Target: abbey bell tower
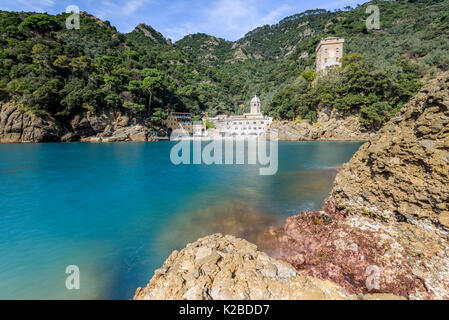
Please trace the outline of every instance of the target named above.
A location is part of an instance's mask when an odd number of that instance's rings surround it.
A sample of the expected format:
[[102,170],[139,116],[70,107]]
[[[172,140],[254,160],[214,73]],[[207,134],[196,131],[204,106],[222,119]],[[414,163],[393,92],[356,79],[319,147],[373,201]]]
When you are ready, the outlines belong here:
[[253,99],[252,99],[250,104],[251,108],[251,114],[261,114],[261,102],[259,98],[258,98],[256,94]]

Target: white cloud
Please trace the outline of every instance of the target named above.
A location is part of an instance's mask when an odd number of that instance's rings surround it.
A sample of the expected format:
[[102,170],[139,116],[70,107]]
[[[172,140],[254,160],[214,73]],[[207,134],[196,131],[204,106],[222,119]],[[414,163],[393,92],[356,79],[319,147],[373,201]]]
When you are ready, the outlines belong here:
[[168,39],[169,38],[176,41],[180,39],[189,34],[193,34],[199,32],[198,26],[187,23],[183,25],[178,27],[173,27],[165,28],[163,31],[164,35],[165,33]]
[[23,11],[43,12],[47,11],[53,7],[55,3],[54,0],[15,0],[15,5],[20,4],[20,10]]
[[93,12],[98,18],[102,19],[109,20],[114,17],[119,17],[128,16],[128,17],[134,14],[144,5],[149,3],[151,1],[145,0],[119,1],[113,2],[114,1],[103,0],[100,4],[100,8],[94,8]]
[[282,15],[291,9],[288,5],[284,5],[269,12],[264,12],[265,5],[264,1],[250,0],[219,0],[210,8],[205,9],[205,14],[208,18],[206,21],[207,25],[212,27],[213,30],[217,25],[221,28],[226,28],[234,37],[239,38],[243,36],[248,31],[262,25],[276,23]]
[[277,23],[286,16],[286,14],[292,10],[292,8],[288,5],[284,5],[274,10],[261,19],[264,25],[265,24],[273,24]]
[[173,28],[167,28],[163,31],[171,38],[177,40],[190,33],[201,32],[228,38],[231,40],[236,40],[242,37],[249,31],[257,27],[268,24],[275,24],[294,8],[285,4],[271,11],[265,9],[267,8],[265,1],[255,0],[213,0],[198,10],[198,14],[195,23],[187,22],[179,27]]

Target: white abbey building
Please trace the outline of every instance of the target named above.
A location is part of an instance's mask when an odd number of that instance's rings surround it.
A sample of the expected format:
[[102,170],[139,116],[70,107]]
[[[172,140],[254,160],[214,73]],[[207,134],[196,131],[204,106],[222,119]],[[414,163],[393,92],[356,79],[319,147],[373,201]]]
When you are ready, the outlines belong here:
[[215,130],[210,130],[210,136],[231,137],[261,137],[265,138],[268,130],[274,118],[264,117],[261,112],[261,101],[256,95],[251,101],[250,105],[251,109],[251,113],[246,113],[242,115],[230,116],[230,117],[221,115],[213,118],[206,119],[215,125]]

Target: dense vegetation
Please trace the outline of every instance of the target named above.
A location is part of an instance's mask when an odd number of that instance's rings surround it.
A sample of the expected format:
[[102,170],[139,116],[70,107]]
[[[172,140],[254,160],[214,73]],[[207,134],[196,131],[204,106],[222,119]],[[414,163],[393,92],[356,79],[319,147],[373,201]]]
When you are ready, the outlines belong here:
[[[362,122],[369,127],[379,127],[418,91],[424,78],[432,77],[437,72],[449,69],[449,22],[448,17],[449,1],[403,1],[391,2],[377,1],[380,11],[381,30],[366,30],[366,5],[347,12],[335,12],[320,35],[312,36],[309,41],[301,43],[291,57],[279,65],[272,79],[272,87],[281,86],[270,100],[267,112],[276,117],[285,118],[308,118],[313,120],[319,107],[330,107],[349,112],[360,113]],[[326,36],[340,36],[345,38],[345,60],[342,68],[336,68],[312,84],[304,75],[300,79],[288,69],[295,69],[297,74],[314,67],[315,54],[314,50],[319,40]],[[270,92],[270,87],[263,87],[264,92]]]
[[65,28],[66,14],[57,15],[5,12],[0,12],[0,100],[13,101],[28,110],[38,115],[45,113],[52,115],[63,121],[70,120],[74,115],[100,111],[106,108],[145,118],[149,117],[154,122],[160,122],[168,110],[189,111],[199,114],[211,105],[225,104],[230,102],[230,96],[223,95],[219,78],[214,68],[193,62],[187,54],[171,45],[149,26],[140,25],[133,33],[126,35],[121,34],[107,22],[103,22],[87,14],[81,14],[80,30],[69,30]]
[[[311,10],[284,19],[277,25],[259,27],[235,43],[201,35],[189,36],[175,44],[200,60],[212,65],[225,74],[234,76],[231,89],[237,105],[244,103],[250,93],[258,93],[262,98],[265,112],[276,118],[289,119],[315,119],[319,107],[336,108],[344,112],[359,113],[364,124],[370,127],[377,127],[381,125],[418,91],[422,81],[440,71],[449,69],[449,1],[435,0],[415,1],[373,1],[353,9],[348,7],[341,11]],[[345,55],[356,59],[341,69],[336,68],[317,80],[314,74],[317,45],[321,39],[330,36],[345,37]],[[367,30],[366,23],[368,16],[366,9],[369,4],[376,4],[380,10],[381,30]]]
[[[55,16],[45,14],[6,12],[0,11],[0,101],[13,101],[36,115],[47,113],[63,121],[70,121],[75,115],[111,109],[149,120],[158,125],[169,110],[188,111],[198,115],[204,112],[211,114],[226,112],[241,113],[247,110],[248,101],[254,93],[261,95],[265,112],[277,118],[315,120],[317,108],[335,108],[344,112],[359,112],[362,122],[369,127],[379,127],[417,92],[423,79],[449,67],[449,0],[421,0],[417,1],[373,1],[380,8],[381,30],[366,30],[366,5],[340,11],[312,10],[286,18],[276,25],[257,28],[238,41],[232,42],[202,34],[190,35],[173,45],[151,27],[140,24],[131,34],[121,34],[109,23],[82,12],[79,31],[65,29],[66,13]],[[316,44],[326,36],[341,36],[346,38],[344,67],[331,69],[326,76],[318,77],[314,72]]]

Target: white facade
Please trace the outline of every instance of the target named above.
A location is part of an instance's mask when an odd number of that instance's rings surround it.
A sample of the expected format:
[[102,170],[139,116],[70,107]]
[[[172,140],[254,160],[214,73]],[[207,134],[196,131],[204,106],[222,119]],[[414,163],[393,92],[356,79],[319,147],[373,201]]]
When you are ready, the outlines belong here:
[[216,128],[213,131],[215,136],[224,137],[239,137],[243,138],[248,137],[266,137],[267,131],[272,123],[273,119],[268,117],[264,117],[261,112],[261,101],[256,95],[251,101],[251,112],[243,115],[226,117],[228,116],[220,116],[207,119],[211,122],[213,122]]
[[203,122],[201,121],[197,121],[193,122],[193,137],[196,138],[200,138],[204,136],[205,134],[205,126]]

